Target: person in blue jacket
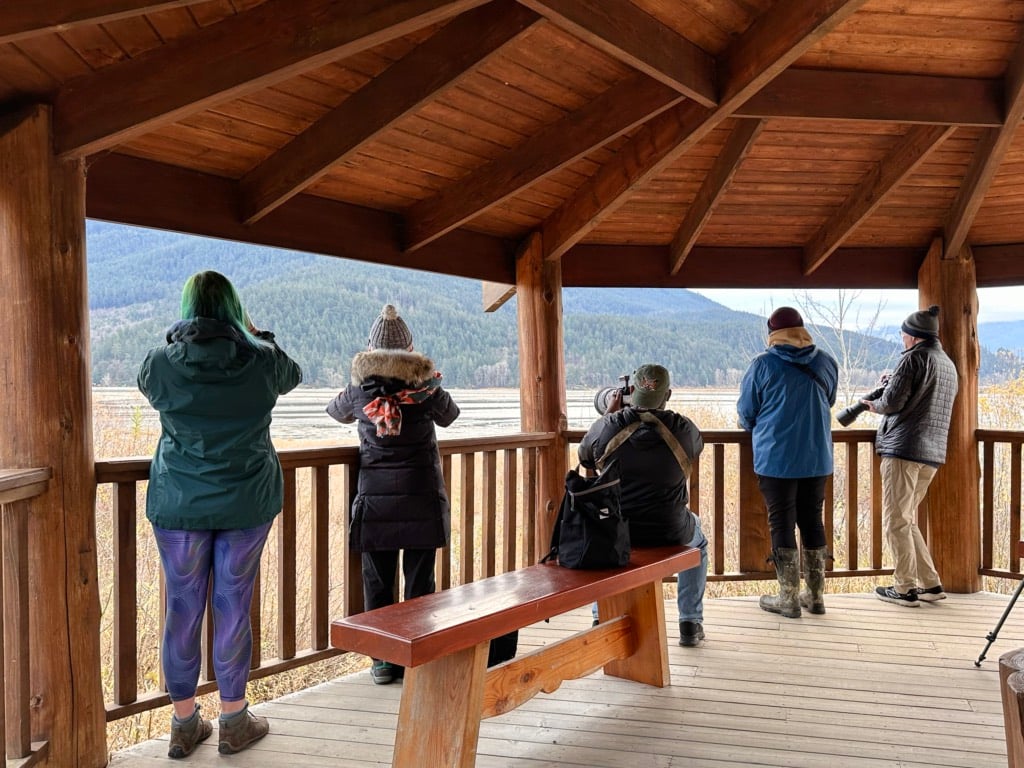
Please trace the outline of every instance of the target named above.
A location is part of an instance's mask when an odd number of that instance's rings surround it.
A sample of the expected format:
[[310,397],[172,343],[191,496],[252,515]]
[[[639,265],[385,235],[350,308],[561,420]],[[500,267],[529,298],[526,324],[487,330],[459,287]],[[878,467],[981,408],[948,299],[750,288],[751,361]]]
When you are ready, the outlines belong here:
[[181,295],[181,319],[167,330],[166,343],[149,351],[138,374],[138,386],[160,417],[161,435],[151,464],[145,511],[154,531],[164,573],[167,597],[161,661],[173,711],[168,757],[184,758],[212,733],[212,723],[202,719],[195,700],[201,660],[201,630],[210,585],[214,621],[213,662],[220,695],[219,752],[230,755],[243,749],[270,731],[268,721],[249,712],[245,694],[251,660],[250,604],[263,545],[283,501],[283,474],[270,435],[271,411],[279,397],[301,383],[301,368],[278,347],[272,333],[254,328],[230,280],[215,271],[202,271],[187,279]]
[[[762,596],[760,608],[790,618],[800,618],[802,608],[814,614],[825,614],[824,588],[827,551],[822,512],[826,482],[833,471],[831,409],[836,399],[838,365],[829,354],[815,346],[797,309],[782,306],[768,318],[768,349],[753,359],[743,378],[738,404],[739,425],[752,433],[754,468],[767,509],[774,563],[779,584],[779,594]],[[794,527],[799,529],[804,558],[806,589],[800,592],[800,563]]]

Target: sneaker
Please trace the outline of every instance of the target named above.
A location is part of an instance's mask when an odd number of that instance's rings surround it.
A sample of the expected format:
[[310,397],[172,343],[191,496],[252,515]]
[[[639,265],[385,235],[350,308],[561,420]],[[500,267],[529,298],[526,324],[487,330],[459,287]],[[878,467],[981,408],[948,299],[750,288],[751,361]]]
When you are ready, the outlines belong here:
[[877,587],[875,591],[876,597],[883,601],[906,607],[919,607],[918,596],[915,589],[907,593],[900,593],[893,587]]
[[934,602],[945,599],[947,596],[941,584],[930,588],[918,588],[914,590],[918,600],[926,602]]
[[681,621],[679,624],[680,637],[678,645],[686,647],[696,647],[704,640],[705,634],[701,622]]
[[394,666],[390,663],[386,661],[374,659],[371,668],[371,678],[375,685],[386,685],[392,683],[396,678]]
[[269,724],[266,718],[254,715],[249,711],[247,703],[245,708],[238,713],[226,718],[222,714],[219,720],[219,754],[232,754],[242,751],[256,741],[264,737],[269,731]]
[[201,718],[198,705],[196,705],[193,715],[182,722],[172,715],[172,723],[168,753],[168,757],[174,759],[180,759],[189,755],[194,751],[198,744],[208,738],[212,732],[212,724],[208,721]]

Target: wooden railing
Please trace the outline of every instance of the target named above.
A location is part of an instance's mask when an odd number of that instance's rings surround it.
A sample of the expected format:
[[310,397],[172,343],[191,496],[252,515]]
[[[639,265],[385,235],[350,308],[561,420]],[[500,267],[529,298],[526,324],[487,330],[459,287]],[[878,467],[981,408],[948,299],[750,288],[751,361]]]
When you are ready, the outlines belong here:
[[0,550],[3,554],[3,563],[0,572],[0,596],[2,600],[0,611],[0,657],[3,661],[3,669],[0,675],[0,720],[4,725],[0,730],[0,755],[4,755],[8,765],[26,768],[39,762],[46,755],[47,743],[31,741],[30,636],[28,574],[28,531],[32,500],[46,491],[51,475],[50,468],[20,470],[0,470],[0,511],[2,518],[0,529]]
[[[251,678],[256,679],[338,655],[327,643],[330,619],[362,610],[359,559],[350,556],[347,539],[349,502],[359,461],[354,446],[281,451],[285,479],[285,504],[267,548],[262,574],[272,574],[272,580],[260,580],[253,602],[254,657]],[[440,589],[536,563],[537,479],[540,452],[560,440],[552,432],[493,438],[451,440],[441,442],[443,471],[452,502],[452,545],[437,558],[437,581]],[[140,545],[154,558],[151,529],[138,513],[148,475],[149,459],[103,461],[96,464],[98,519],[102,519],[103,491],[108,486],[112,572],[110,611],[114,630],[108,658],[114,674],[106,714],[110,721],[168,703],[162,679],[145,691],[138,681],[160,673],[139,667],[140,651],[147,647],[154,656],[160,633],[140,640],[139,612],[141,605],[162,614],[163,594],[151,595],[160,580],[158,566],[149,578],[140,577]],[[775,578],[765,559],[769,552],[766,520],[752,468],[749,434],[739,430],[705,431],[705,451],[693,466],[690,489],[691,507],[701,516],[709,544],[709,581],[731,581]],[[827,484],[824,514],[826,532],[834,557],[829,578],[891,574],[883,564],[880,463],[873,450],[874,430],[839,430],[834,433],[835,474]],[[1022,433],[978,431],[983,461],[983,573],[1019,579],[1020,559],[1010,545],[1020,537]],[[200,693],[215,690],[211,659],[206,655]],[[575,465],[575,449],[584,431],[566,432],[569,466]],[[1008,554],[1005,566],[993,565],[994,541]],[[1007,519],[1008,529],[994,534],[995,522]],[[994,508],[1009,498],[1009,515]]]
[[1022,472],[1022,446],[1024,442],[1024,432],[995,430],[978,430],[976,434],[981,454],[981,493],[982,533],[981,574],[990,576],[1021,579],[1022,571],[1018,543],[1021,539]]
[[[333,657],[342,652],[328,646],[329,621],[362,610],[360,563],[348,550],[349,503],[356,480],[358,453],[354,446],[280,451],[285,483],[284,505],[267,546],[252,604],[253,652],[251,679],[257,679]],[[536,562],[534,522],[537,518],[537,480],[539,451],[554,444],[555,433],[532,433],[493,438],[447,440],[440,444],[443,471],[452,502],[452,545],[438,555],[437,582],[440,589]],[[103,461],[96,463],[98,539],[101,557],[110,557],[111,584],[101,584],[101,594],[110,596],[105,611],[113,623],[113,636],[103,662],[112,668],[109,699],[106,704],[108,722],[168,704],[160,669],[139,667],[140,651],[155,659],[161,627],[140,639],[140,610],[155,613],[162,625],[163,590],[150,527],[141,514],[150,460],[146,458]],[[207,615],[200,694],[216,690]],[[264,658],[264,648],[273,648],[272,656]],[[149,557],[138,556],[143,546]]]

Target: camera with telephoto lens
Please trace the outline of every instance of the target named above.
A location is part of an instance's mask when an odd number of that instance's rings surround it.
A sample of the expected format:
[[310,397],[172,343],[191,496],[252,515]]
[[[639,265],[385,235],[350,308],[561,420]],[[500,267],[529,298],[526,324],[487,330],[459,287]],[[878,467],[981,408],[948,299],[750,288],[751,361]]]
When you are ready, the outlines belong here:
[[630,404],[630,388],[629,381],[630,377],[627,373],[619,377],[620,386],[602,388],[595,394],[594,401],[594,406],[599,414],[604,415],[607,411],[616,392],[621,392],[621,404],[624,406]]
[[[836,419],[843,427],[847,427],[855,421],[861,413],[868,410],[868,406],[859,400],[858,402],[843,409],[836,414]],[[866,400],[873,401],[880,397],[886,387],[883,385],[865,395],[861,400]]]

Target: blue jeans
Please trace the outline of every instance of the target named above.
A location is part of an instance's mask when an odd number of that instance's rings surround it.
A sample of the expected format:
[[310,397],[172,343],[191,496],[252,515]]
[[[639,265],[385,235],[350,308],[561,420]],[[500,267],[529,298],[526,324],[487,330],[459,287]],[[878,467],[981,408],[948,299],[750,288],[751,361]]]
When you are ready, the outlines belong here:
[[[695,527],[692,539],[688,542],[687,546],[698,548],[700,552],[700,563],[698,567],[688,569],[677,574],[677,608],[679,616],[679,621],[687,621],[703,623],[703,600],[705,591],[707,574],[707,547],[708,541],[703,533],[699,517],[690,512],[694,520]],[[592,606],[593,619],[598,620],[598,606],[595,602]]]

